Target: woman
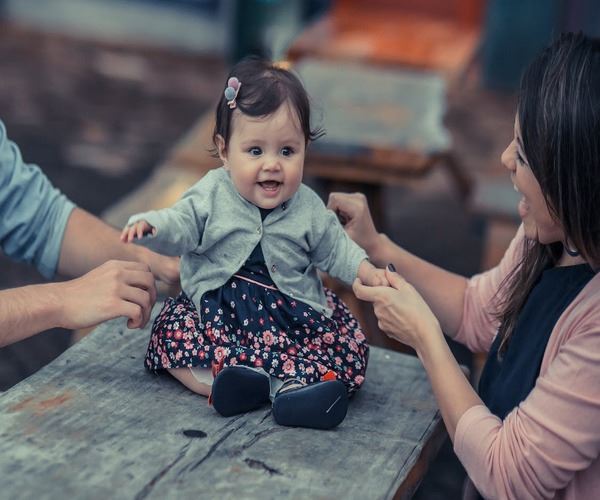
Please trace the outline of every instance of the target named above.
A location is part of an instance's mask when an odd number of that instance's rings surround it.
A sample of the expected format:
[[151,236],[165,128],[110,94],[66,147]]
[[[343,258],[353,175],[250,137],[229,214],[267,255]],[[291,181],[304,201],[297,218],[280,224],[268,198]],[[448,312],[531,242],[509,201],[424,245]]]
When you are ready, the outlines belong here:
[[[522,224],[499,266],[468,280],[426,263],[392,243],[385,235],[376,233],[363,195],[331,194],[329,206],[347,218],[346,230],[365,249],[374,263],[388,266],[387,277],[392,287],[368,287],[356,281],[353,288],[358,298],[372,302],[382,330],[391,337],[414,348],[426,369],[454,448],[476,489],[486,498],[589,498],[600,493],[600,275],[600,135],[600,43],[582,35],[564,34],[532,63],[523,77],[513,139],[501,157],[521,198],[518,208]],[[446,345],[442,331],[477,352],[489,352],[477,394],[471,387]]]

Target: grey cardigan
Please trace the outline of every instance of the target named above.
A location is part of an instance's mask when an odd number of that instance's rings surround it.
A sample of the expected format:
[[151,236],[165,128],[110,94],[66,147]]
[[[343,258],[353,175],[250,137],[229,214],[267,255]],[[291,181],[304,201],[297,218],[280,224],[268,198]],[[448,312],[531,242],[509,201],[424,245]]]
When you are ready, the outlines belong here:
[[275,209],[263,222],[258,207],[244,199],[235,188],[227,171],[222,167],[210,171],[184,194],[172,207],[138,214],[130,217],[128,225],[143,219],[156,228],[155,236],[146,236],[140,242],[152,249],[167,255],[181,256],[180,272],[182,288],[198,309],[204,293],[220,287],[243,266],[255,247],[260,241],[267,268],[274,283],[281,292],[308,305],[330,317],[333,311],[328,307],[317,268],[351,285],[356,277],[360,263],[367,258],[366,253],[348,237],[334,213],[326,208],[319,196],[303,183],[292,198]]

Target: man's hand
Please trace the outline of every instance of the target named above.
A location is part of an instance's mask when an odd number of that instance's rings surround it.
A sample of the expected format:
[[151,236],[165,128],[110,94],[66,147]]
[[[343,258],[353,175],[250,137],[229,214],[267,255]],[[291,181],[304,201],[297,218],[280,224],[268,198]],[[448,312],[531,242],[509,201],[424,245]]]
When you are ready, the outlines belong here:
[[94,326],[104,321],[121,316],[128,317],[127,326],[132,329],[143,327],[149,320],[152,307],[156,299],[156,291],[154,277],[149,267],[145,264],[134,262],[117,261],[113,260],[105,263],[79,278],[56,284],[56,291],[61,304],[57,320],[58,326],[70,329],[76,329]]

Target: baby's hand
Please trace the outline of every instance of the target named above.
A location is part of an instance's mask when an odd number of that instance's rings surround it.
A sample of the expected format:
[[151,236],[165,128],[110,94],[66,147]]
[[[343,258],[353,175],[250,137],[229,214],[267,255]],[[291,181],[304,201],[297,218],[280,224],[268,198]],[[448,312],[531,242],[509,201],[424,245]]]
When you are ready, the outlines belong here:
[[385,274],[385,270],[374,267],[371,263],[365,260],[360,263],[358,272],[358,276],[361,282],[362,283],[369,286],[389,286],[389,283],[387,279]]
[[140,220],[131,225],[125,226],[120,236],[121,242],[131,243],[137,236],[137,239],[142,239],[145,235],[149,234],[156,235],[156,229],[152,226],[145,220]]
[[383,269],[374,268],[368,277],[368,281],[364,284],[371,286],[390,286],[390,285],[385,274],[385,270]]

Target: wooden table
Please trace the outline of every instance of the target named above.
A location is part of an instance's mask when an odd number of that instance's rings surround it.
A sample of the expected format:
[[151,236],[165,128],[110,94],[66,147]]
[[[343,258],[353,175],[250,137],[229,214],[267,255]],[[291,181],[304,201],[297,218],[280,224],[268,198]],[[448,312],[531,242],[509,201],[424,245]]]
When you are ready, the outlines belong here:
[[451,138],[443,123],[446,106],[446,80],[435,73],[394,68],[383,68],[363,63],[333,62],[308,58],[302,60],[295,66],[314,103],[313,110],[314,122],[324,125],[327,134],[310,145],[305,165],[306,172],[334,184],[347,185],[347,189],[365,192],[370,202],[375,218],[384,211],[381,198],[382,187],[392,185],[405,185],[426,175],[435,167],[446,168],[463,200],[471,190],[471,177],[456,161],[452,151]]
[[373,347],[365,387],[352,399],[346,420],[333,432],[281,427],[273,423],[270,408],[231,418],[222,418],[201,399],[167,376],[155,376],[145,371],[142,364],[150,329],[129,331],[120,320],[104,324],[43,369],[0,396],[0,485],[2,498],[126,498],[246,498],[410,498],[446,436],[426,375],[417,358]]
[[305,28],[293,42],[288,51],[289,58],[294,61],[307,57],[317,57],[334,63],[343,60],[360,61],[372,64],[410,67],[435,70],[450,78],[458,78],[472,60],[478,44],[481,20],[485,0],[368,0],[333,0],[331,9]]

